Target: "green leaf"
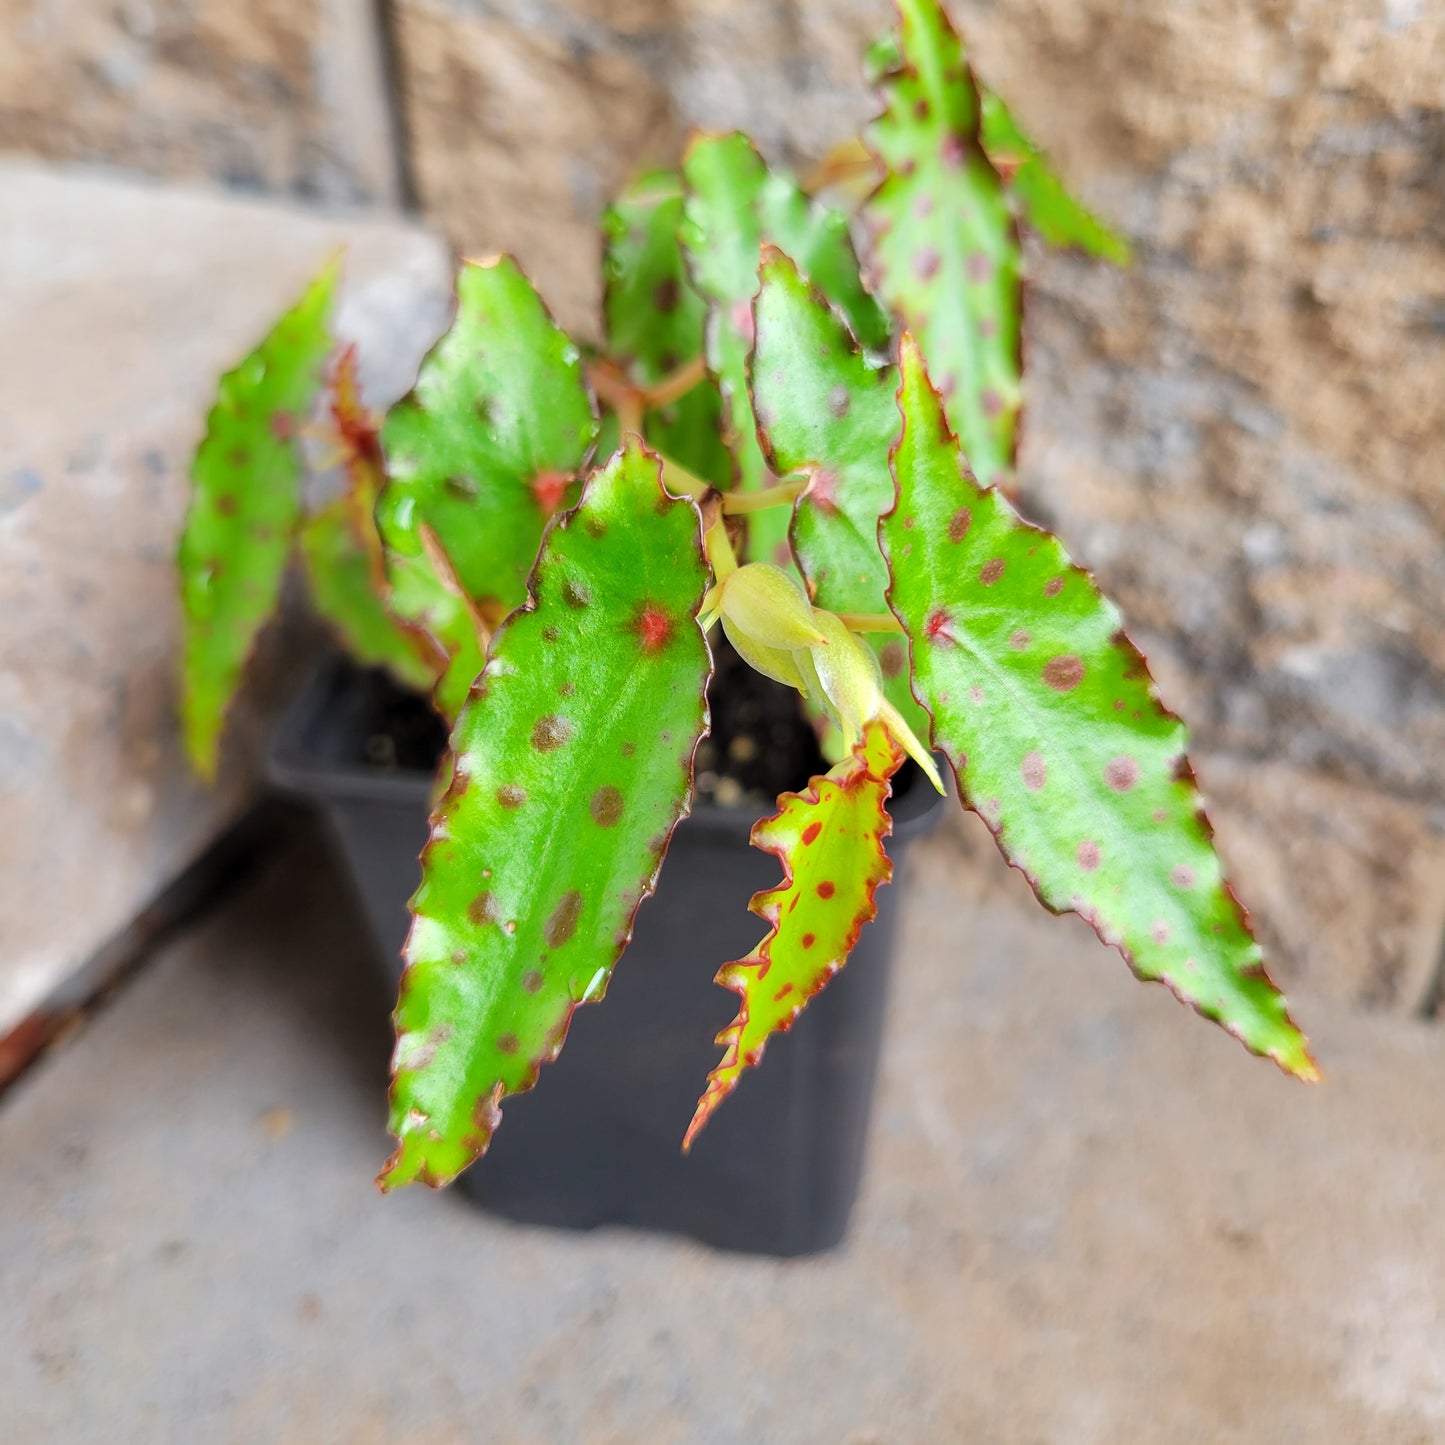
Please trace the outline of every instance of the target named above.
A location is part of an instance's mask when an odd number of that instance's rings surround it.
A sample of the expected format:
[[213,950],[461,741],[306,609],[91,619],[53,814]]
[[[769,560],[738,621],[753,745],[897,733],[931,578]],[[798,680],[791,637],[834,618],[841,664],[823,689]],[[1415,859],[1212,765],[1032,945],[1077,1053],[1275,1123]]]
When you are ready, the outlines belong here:
[[[811,484],[795,504],[790,540],[816,605],[840,613],[885,614],[888,571],[878,544],[878,517],[892,504],[894,488],[887,457],[899,431],[896,368],[874,363],[863,354],[843,319],[780,250],[765,248],[755,312],[756,343],[750,366],[751,389],[763,443],[776,471],[808,475]],[[886,693],[915,731],[926,735],[928,721],[909,690],[905,652],[900,638],[871,633],[867,640],[879,657]]]
[[889,781],[905,758],[882,724],[873,721],[853,753],[823,777],[814,778],[806,792],[782,795],[777,814],[753,826],[752,845],[776,855],[784,866],[784,883],[754,896],[748,907],[770,925],[770,930],[746,958],[723,966],[716,982],[738,993],[742,1001],[737,1018],[716,1039],[727,1050],[719,1067],[712,1072],[684,1140],[685,1151],[746,1069],[758,1065],[770,1035],[789,1029],[799,1013],[845,963],[865,924],[875,916],[874,892],[892,877],[883,842],[892,829],[885,804],[891,792]]
[[988,485],[1013,471],[1021,390],[1021,259],[1016,227],[1003,182],[979,144],[979,97],[959,40],[937,0],[901,0],[900,63],[880,78],[885,110],[865,137],[889,173],[865,207],[864,219],[871,236],[872,281],[879,295],[920,340],[947,399],[948,414],[977,476]]
[[331,346],[328,323],[339,265],[333,260],[251,354],[223,377],[192,467],[193,493],[178,555],[184,622],[182,722],[188,754],[196,770],[207,779],[215,776],[224,717],[258,633],[276,608],[300,503],[302,460],[296,438],[320,388],[325,358]]
[[440,707],[454,712],[475,674],[479,651],[472,611],[491,627],[521,601],[544,526],[553,512],[573,495],[572,482],[593,444],[598,426],[576,347],[554,323],[516,262],[504,257],[485,263],[464,263],[457,279],[458,305],[453,325],[424,361],[415,388],[389,413],[381,433],[388,477],[377,506],[376,519],[385,547],[393,613],[422,627],[446,649],[452,661],[436,695]]
[[431,690],[445,660],[425,633],[390,614],[383,600],[387,590],[380,537],[375,525],[374,510],[384,475],[375,424],[361,403],[357,383],[357,358],[354,344],[340,352],[333,371],[331,408],[333,424],[345,467],[346,491],[301,523],[298,540],[311,583],[312,600],[349,652],[365,665],[386,667],[401,683],[419,691]]
[[982,143],[987,155],[1006,178],[1027,223],[1049,244],[1058,247],[1074,246],[1123,266],[1133,259],[1129,242],[1068,192],[1034,143],[1022,131],[998,95],[982,89]]
[[[869,348],[884,349],[889,339],[887,318],[863,286],[844,214],[812,202],[791,178],[770,170],[746,136],[734,135],[696,137],[682,162],[688,192],[681,235],[695,285],[711,305],[706,334],[707,361],[722,389],[727,431],[735,446],[742,491],[759,490],[773,480],[756,440],[746,372],[748,353],[753,341],[752,301],[757,294],[760,247],[765,239],[784,248],[840,308]],[[787,513],[773,508],[750,518],[748,557],[783,564],[787,563]]]
[[[604,309],[608,356],[625,364],[633,383],[652,386],[702,354],[706,305],[689,280],[678,234],[683,218],[681,179],[674,171],[651,171],[639,177],[604,215]],[[722,400],[716,384],[705,379],[676,401],[648,412],[643,419],[647,443],[720,488],[732,485],[731,457],[721,435]]]
[[706,729],[709,654],[696,618],[707,580],[699,514],[693,502],[666,495],[655,458],[633,446],[589,478],[580,505],[550,529],[532,575],[530,600],[496,634],[488,663],[453,732],[455,767],[452,784],[432,817],[398,1010],[391,1127],[401,1143],[380,1179],[386,1189],[415,1180],[443,1185],[486,1149],[506,1096],[532,1087],[541,1064],[557,1056],[576,1005],[601,999],[640,902],[651,893],[674,826],[691,805],[693,751]]
[[912,337],[904,336],[900,401],[905,427],[894,459],[899,499],[880,530],[894,575],[891,604],[909,634],[915,690],[934,716],[933,741],[953,762],[962,798],[986,820],[1006,857],[1027,875],[1041,901],[1056,912],[1076,911],[1125,956],[1140,977],[1165,981],[1176,995],[1293,1074],[1314,1079],[1317,1069],[1264,968],[1245,913],[1223,878],[1185,750],[1185,726],[1159,703],[1144,660],[1121,630],[1119,613],[1053,536],[1023,522],[997,490],[980,488],[967,469]]

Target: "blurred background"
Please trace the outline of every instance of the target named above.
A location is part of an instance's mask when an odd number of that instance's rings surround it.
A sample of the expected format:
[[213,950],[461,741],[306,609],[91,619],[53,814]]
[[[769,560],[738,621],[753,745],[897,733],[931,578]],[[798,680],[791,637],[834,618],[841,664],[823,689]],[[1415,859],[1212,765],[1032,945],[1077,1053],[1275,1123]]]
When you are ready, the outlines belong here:
[[[1225,858],[1332,1081],[1307,1098],[1129,978],[1079,927],[1042,918],[971,819],[950,822],[919,869],[904,934],[921,961],[895,1002],[873,1165],[853,1243],[829,1262],[785,1266],[501,1228],[426,1199],[382,1204],[367,1196],[369,1084],[340,1108],[362,1139],[320,1199],[307,1195],[307,1157],[280,1164],[307,1106],[248,1084],[243,1050],[200,1044],[241,987],[217,953],[238,948],[299,1009],[352,1006],[340,980],[311,995],[277,964],[329,939],[298,871],[331,866],[303,837],[282,880],[261,860],[263,913],[293,918],[282,938],[251,914],[211,931],[192,964],[223,979],[193,1018],[168,985],[152,1002],[180,1010],[170,1056],[138,1022],[147,1063],[89,1031],[24,1079],[0,1109],[9,1283],[0,1292],[0,1421],[9,1439],[1269,1440],[1428,1441],[1445,1434],[1445,1246],[1433,1221],[1445,1176],[1445,1043],[1436,1020],[1445,947],[1445,11],[1436,0],[953,0],[975,64],[1080,193],[1135,244],[1131,268],[1031,251],[1021,497],[1119,601],[1171,704],[1184,715]],[[596,335],[598,210],[635,169],[674,158],[691,127],[749,129],[771,159],[805,170],[873,113],[858,58],[892,13],[874,0],[0,0],[0,809],[0,1074],[18,1071],[108,975],[154,940],[155,900],[251,806],[259,742],[307,638],[272,637],[218,792],[189,781],[175,738],[173,549],[185,505],[186,470],[216,373],[248,347],[333,246],[349,247],[344,330],[362,339],[374,402],[399,395],[447,315],[449,253],[515,252],[567,327]],[[92,1090],[154,1088],[134,1127],[213,1068],[253,1110],[207,1168],[255,1162],[309,1262],[342,1248],[317,1211],[348,1220],[394,1265],[381,1212],[410,1221],[409,1269],[380,1290],[367,1341],[339,1344],[372,1298],[352,1271],[246,1305],[199,1340],[196,1368],[105,1342],[132,1307],[167,1340],[223,1263],[181,1248],[129,1282],[156,1178],[188,1199],[159,1133],[146,1184],[124,1174],[122,1136],[65,1141]],[[421,1244],[433,1218],[470,1271],[447,1332],[428,1313],[451,1284]],[[973,917],[987,960],[959,961],[951,942]],[[74,1228],[40,1239],[37,1212]],[[394,1367],[421,1340],[420,1375]],[[165,1268],[190,1282],[156,1294]]]

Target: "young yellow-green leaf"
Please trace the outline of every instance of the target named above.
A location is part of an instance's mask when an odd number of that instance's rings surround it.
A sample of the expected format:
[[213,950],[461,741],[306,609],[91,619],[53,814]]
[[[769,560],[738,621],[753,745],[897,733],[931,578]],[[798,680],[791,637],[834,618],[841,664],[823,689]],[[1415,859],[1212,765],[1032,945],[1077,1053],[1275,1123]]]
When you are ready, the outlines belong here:
[[[894,499],[888,454],[899,433],[896,368],[869,361],[839,315],[781,251],[766,246],[761,271],[761,287],[754,307],[756,341],[748,372],[761,440],[777,472],[807,474],[811,485],[796,501],[791,532],[792,548],[817,605],[837,613],[886,614],[887,569],[878,544],[878,518]],[[926,735],[928,721],[909,690],[905,652],[900,637],[870,633],[868,641],[878,655],[887,695],[918,734]]]
[[[722,389],[727,433],[733,439],[743,491],[769,486],[772,478],[756,440],[746,374],[747,356],[753,341],[752,302],[757,293],[760,248],[765,239],[784,248],[848,318],[854,330],[872,350],[888,345],[888,320],[862,284],[846,218],[839,212],[812,202],[791,178],[770,170],[746,136],[735,134],[695,138],[682,162],[687,191],[681,235],[694,283],[710,304],[706,333],[707,360]],[[748,558],[787,565],[787,512],[774,508],[750,518]]]
[[366,665],[385,667],[404,685],[422,692],[432,689],[446,660],[426,633],[393,617],[382,600],[387,590],[380,537],[373,514],[384,476],[377,432],[373,420],[361,402],[357,379],[357,355],[354,345],[346,347],[337,358],[332,377],[331,419],[345,468],[346,488],[343,494],[300,523],[299,544],[309,574],[313,602],[353,656]]
[[1017,230],[1003,182],[979,144],[979,97],[959,40],[938,0],[900,0],[899,64],[880,77],[885,109],[865,138],[888,172],[865,208],[864,219],[871,236],[870,277],[878,294],[918,337],[947,400],[948,415],[976,475],[988,485],[1013,471],[1021,390],[1021,261]]
[[874,894],[892,876],[883,841],[892,829],[886,806],[892,778],[905,756],[880,722],[869,723],[857,748],[825,776],[813,779],[806,793],[782,795],[777,814],[754,825],[752,845],[776,855],[786,871],[783,884],[755,895],[748,906],[771,926],[768,933],[746,958],[723,966],[716,982],[740,994],[739,1016],[716,1038],[727,1052],[710,1076],[684,1140],[685,1151],[746,1069],[758,1065],[770,1035],[789,1029],[807,1002],[822,989],[846,961],[865,924],[875,916]]
[[576,1005],[601,998],[641,901],[652,892],[674,825],[690,808],[694,749],[707,727],[705,692],[711,662],[696,618],[707,580],[698,508],[663,491],[657,459],[634,445],[589,478],[580,505],[549,530],[530,581],[530,603],[514,612],[495,636],[488,663],[455,727],[453,780],[432,818],[397,1013],[391,1124],[400,1144],[380,1179],[386,1189],[416,1180],[443,1185],[486,1149],[505,1096],[532,1087],[541,1064],[557,1056]]
[[542,302],[514,261],[504,256],[488,263],[464,263],[457,280],[458,305],[453,325],[424,360],[414,391],[389,412],[381,433],[388,477],[376,510],[391,588],[389,606],[400,617],[421,626],[446,649],[452,660],[438,694],[438,704],[449,712],[465,694],[477,662],[472,610],[491,627],[521,601],[544,526],[554,511],[572,496],[572,484],[592,445],[598,427],[576,347],[552,321]]
[[1158,699],[1143,659],[1121,630],[1119,614],[1052,536],[1022,521],[997,489],[981,489],[969,473],[912,338],[904,336],[900,400],[905,427],[894,460],[899,497],[880,528],[894,577],[889,600],[909,634],[915,690],[934,716],[933,742],[951,759],[964,801],[985,818],[1006,857],[1026,874],[1042,902],[1055,911],[1076,911],[1125,956],[1140,977],[1164,981],[1182,999],[1293,1074],[1316,1077],[1307,1046],[1265,970],[1245,912],[1225,883],[1185,750],[1185,727]]
[[333,261],[249,356],[220,379],[218,395],[192,466],[193,494],[178,553],[184,620],[182,720],[187,751],[194,767],[204,778],[214,777],[225,712],[237,687],[256,636],[276,607],[300,505],[302,462],[296,437],[321,385],[325,358],[332,345],[327,325],[339,268]]
[[348,652],[364,665],[387,668],[402,685],[421,692],[429,692],[438,680],[442,663],[429,636],[400,622],[387,609],[379,594],[367,543],[355,535],[354,516],[346,498],[335,499],[301,523],[298,540],[311,585],[312,601]]
[[1024,134],[998,95],[981,89],[981,140],[987,155],[1005,177],[1027,223],[1050,245],[1062,247],[1074,246],[1123,266],[1133,257],[1129,242],[1068,192],[1034,143]]
[[[690,283],[678,235],[683,216],[681,177],[670,171],[651,171],[636,179],[604,214],[604,316],[609,357],[624,364],[634,385],[653,386],[702,354],[706,305]],[[645,414],[643,431],[648,444],[720,488],[732,483],[731,458],[721,436],[722,400],[716,384],[708,377],[678,399]]]

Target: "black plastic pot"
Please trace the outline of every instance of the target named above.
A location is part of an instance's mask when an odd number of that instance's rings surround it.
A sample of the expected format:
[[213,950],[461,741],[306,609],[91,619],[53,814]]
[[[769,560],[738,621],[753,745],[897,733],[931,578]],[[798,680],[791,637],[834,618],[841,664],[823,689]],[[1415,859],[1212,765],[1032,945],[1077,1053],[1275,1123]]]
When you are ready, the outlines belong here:
[[[752,894],[781,881],[777,860],[748,846],[752,813],[703,803],[677,828],[656,893],[639,911],[635,934],[600,1005],[578,1009],[559,1060],[544,1068],[537,1089],[509,1100],[490,1151],[457,1182],[474,1203],[514,1220],[575,1228],[614,1224],[684,1234],[714,1246],[784,1256],[827,1250],[843,1237],[858,1187],[881,1040],[899,889],[879,889],[877,919],[865,928],[847,966],[806,1009],[788,1034],[773,1041],[759,1070],[746,1076],[684,1157],[679,1145],[708,1072],[721,1056],[713,1037],[735,1016],[737,997],[712,982],[717,967],[750,951],[766,926],[745,907]],[[322,671],[284,720],[271,746],[272,780],[322,807],[374,926],[388,985],[396,985],[434,781],[428,772],[379,769],[363,762],[384,680],[341,664]],[[937,796],[910,764],[895,792],[890,850],[896,874],[911,841],[936,822]]]

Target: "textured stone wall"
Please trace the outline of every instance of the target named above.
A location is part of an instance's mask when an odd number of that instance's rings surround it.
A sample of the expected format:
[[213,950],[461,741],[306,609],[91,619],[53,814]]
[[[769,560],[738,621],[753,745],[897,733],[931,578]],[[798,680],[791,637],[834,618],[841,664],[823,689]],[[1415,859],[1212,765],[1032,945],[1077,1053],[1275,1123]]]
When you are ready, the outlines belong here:
[[0,147],[58,160],[108,162],[170,178],[217,180],[233,188],[281,192],[330,201],[394,201],[398,194],[396,152],[375,0],[0,0]]
[[[1285,973],[1352,999],[1412,1007],[1428,989],[1445,908],[1445,10],[1424,0],[955,0],[981,73],[1004,93],[1074,185],[1135,239],[1139,260],[1126,274],[1072,256],[1033,255],[1022,488],[1028,510],[1057,527],[1121,602],[1170,695],[1195,727],[1201,774],[1229,855]],[[392,17],[411,172],[420,203],[462,251],[514,250],[531,269],[564,323],[594,332],[598,207],[632,169],[672,157],[691,126],[749,128],[773,157],[804,166],[871,113],[858,64],[863,43],[888,23],[887,0],[394,0]],[[158,169],[305,190],[322,153],[321,33],[336,3],[0,3],[30,28],[69,10],[89,17],[43,43],[28,68],[0,54],[0,138],[52,154],[97,154]],[[249,161],[235,173],[198,139],[223,115]],[[53,93],[64,82],[74,91],[55,121]]]

